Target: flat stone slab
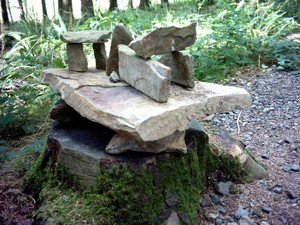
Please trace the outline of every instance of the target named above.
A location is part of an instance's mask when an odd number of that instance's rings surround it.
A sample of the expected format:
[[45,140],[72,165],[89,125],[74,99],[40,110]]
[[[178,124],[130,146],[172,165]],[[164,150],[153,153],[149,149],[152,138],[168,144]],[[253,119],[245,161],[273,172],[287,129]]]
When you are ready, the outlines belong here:
[[90,71],[83,74],[70,71],[66,69],[57,69],[45,69],[40,76],[40,82],[47,84],[60,94],[67,104],[72,107],[84,117],[103,125],[117,132],[117,133],[143,141],[154,141],[163,138],[172,134],[176,131],[183,131],[187,129],[189,124],[192,119],[201,119],[212,113],[244,108],[251,105],[251,97],[247,91],[241,88],[225,86],[215,84],[196,81],[194,89],[188,90],[176,85],[171,85],[168,102],[164,103],[159,103],[146,96],[137,90],[122,82],[116,83],[111,83],[105,71]]
[[182,50],[186,47],[191,45],[195,43],[196,37],[196,23],[193,23],[188,26],[181,28],[173,26],[160,28],[157,29],[132,41],[128,46],[133,49],[136,53],[136,54],[145,59],[151,57],[152,55],[156,55]]
[[66,43],[101,43],[105,42],[109,39],[111,35],[111,31],[101,31],[92,30],[88,31],[83,31],[67,32],[61,35],[61,40]]

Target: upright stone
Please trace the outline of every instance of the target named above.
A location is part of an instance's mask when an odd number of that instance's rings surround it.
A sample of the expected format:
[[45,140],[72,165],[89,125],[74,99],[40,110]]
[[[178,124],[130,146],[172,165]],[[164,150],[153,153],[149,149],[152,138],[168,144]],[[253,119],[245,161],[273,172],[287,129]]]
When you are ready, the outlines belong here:
[[156,55],[168,53],[173,51],[177,51],[182,50],[186,47],[191,45],[195,42],[196,38],[196,23],[193,23],[186,27],[180,28],[174,26],[163,28],[159,28],[137,39],[132,41],[129,45],[136,53],[139,56],[145,59],[151,57],[152,55]]
[[83,45],[81,44],[76,44],[68,43],[67,46],[67,57],[69,70],[73,71],[84,72],[88,70],[88,65],[87,60],[83,51]]
[[94,54],[95,58],[96,66],[97,69],[106,70],[107,57],[105,49],[105,47],[104,43],[94,43],[93,46]]
[[121,44],[128,45],[133,39],[130,33],[126,28],[125,26],[121,25],[117,25],[114,30],[112,34],[112,39],[110,51],[108,61],[107,59],[107,63],[106,74],[109,75],[114,71],[118,73],[119,71],[119,66],[118,64],[119,60],[118,49],[118,45]]
[[119,53],[119,74],[121,79],[122,79],[141,92],[159,102],[165,102],[168,100],[170,87],[171,72],[170,68],[154,60],[144,60],[140,58],[136,55],[134,51],[127,46],[123,45],[118,45]]
[[194,58],[190,55],[186,53],[175,51],[176,52],[169,53],[162,56],[159,61],[160,62],[167,66],[171,68],[171,82],[190,88],[192,88],[195,86],[194,79]]

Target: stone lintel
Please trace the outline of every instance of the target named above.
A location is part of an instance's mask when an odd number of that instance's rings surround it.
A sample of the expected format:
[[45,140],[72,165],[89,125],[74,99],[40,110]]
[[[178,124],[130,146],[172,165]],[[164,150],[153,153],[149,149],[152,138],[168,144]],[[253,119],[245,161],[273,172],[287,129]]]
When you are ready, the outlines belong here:
[[105,42],[109,39],[111,35],[111,31],[99,31],[92,30],[88,31],[83,31],[67,32],[61,35],[61,40],[66,43],[101,43]]
[[137,55],[145,59],[151,57],[152,55],[156,55],[168,53],[185,49],[186,47],[191,45],[195,43],[196,37],[196,23],[193,23],[188,26],[181,28],[173,26],[161,28],[159,28],[139,38],[132,41],[128,46],[135,51]]
[[168,67],[154,60],[149,59],[145,60],[138,57],[132,49],[127,46],[123,45],[118,45],[119,53],[119,74],[121,79],[128,83],[132,86],[146,95],[159,102],[166,102],[168,99],[170,87],[171,69]]

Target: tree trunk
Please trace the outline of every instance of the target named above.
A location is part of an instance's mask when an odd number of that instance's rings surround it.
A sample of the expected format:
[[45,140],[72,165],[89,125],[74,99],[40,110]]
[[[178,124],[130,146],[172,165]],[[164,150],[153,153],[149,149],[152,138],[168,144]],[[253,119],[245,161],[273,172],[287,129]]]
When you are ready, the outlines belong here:
[[118,8],[117,0],[110,0],[109,12],[110,11],[117,10]]
[[82,11],[83,13],[88,15],[89,16],[94,16],[94,9],[93,0],[81,0]]
[[64,19],[71,17],[73,17],[72,2],[72,0],[59,0],[58,3],[58,9],[60,16]]
[[143,10],[150,7],[150,0],[140,0],[140,3],[139,8]]
[[44,16],[48,17],[46,5],[46,0],[42,0],[41,2],[42,4],[42,8],[43,16]]
[[23,5],[22,0],[18,0],[18,2],[20,9],[21,13],[20,14],[20,18],[23,19],[25,18],[24,8]]
[[1,6],[2,14],[2,18],[3,24],[9,24],[9,19],[7,5],[7,1],[5,0],[1,0]]
[[133,8],[133,0],[129,0],[128,3],[128,8]]

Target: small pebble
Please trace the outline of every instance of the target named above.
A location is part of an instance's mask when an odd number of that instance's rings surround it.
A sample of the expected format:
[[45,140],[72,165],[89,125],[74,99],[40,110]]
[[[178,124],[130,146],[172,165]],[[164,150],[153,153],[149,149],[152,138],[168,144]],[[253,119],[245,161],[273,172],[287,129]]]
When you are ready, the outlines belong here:
[[265,221],[262,221],[258,224],[261,225],[271,225],[269,223]]
[[293,171],[297,171],[296,172],[300,170],[300,165],[298,164],[293,164],[291,167],[292,172]]
[[242,207],[239,207],[236,211],[234,215],[236,219],[239,219],[243,216],[248,216],[249,214],[249,212]]
[[276,194],[281,194],[283,191],[283,187],[281,185],[277,185],[273,188],[273,192],[278,193]]
[[267,153],[265,153],[261,155],[261,158],[265,159],[269,159],[270,157],[271,156]]
[[291,167],[287,165],[283,165],[282,168],[283,171],[285,172],[289,172],[291,169]]
[[225,214],[227,212],[225,208],[221,205],[217,205],[216,208],[219,212]]
[[269,213],[273,211],[272,208],[268,207],[262,207],[262,211],[266,213]]

